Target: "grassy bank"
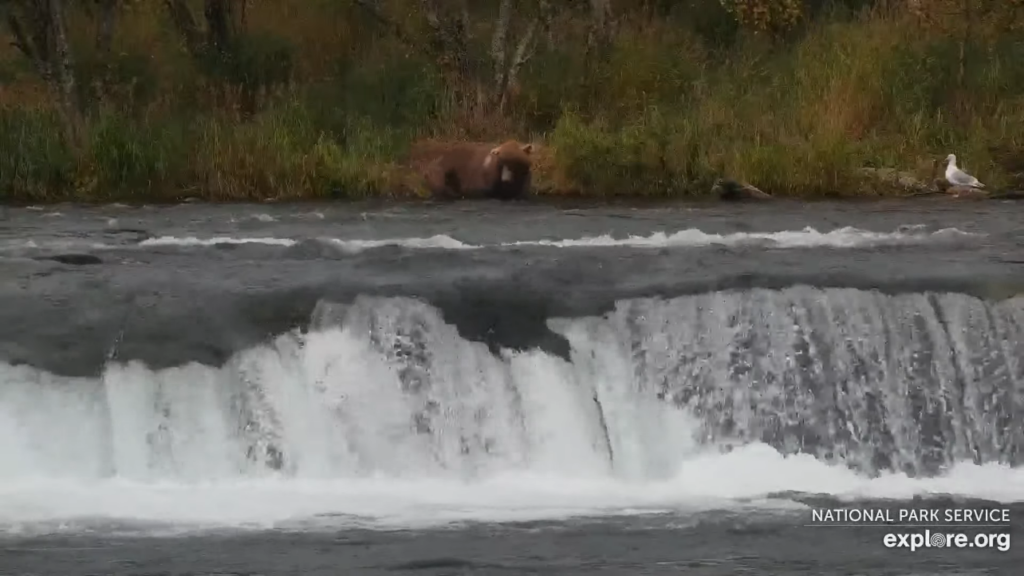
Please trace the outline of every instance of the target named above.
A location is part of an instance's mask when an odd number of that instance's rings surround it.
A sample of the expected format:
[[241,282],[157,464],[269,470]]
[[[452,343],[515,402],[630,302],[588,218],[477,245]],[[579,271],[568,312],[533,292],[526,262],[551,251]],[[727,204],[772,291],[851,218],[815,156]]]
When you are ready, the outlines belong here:
[[[374,25],[353,5],[322,0],[253,3],[247,15],[249,68],[237,73],[207,67],[186,55],[159,2],[120,13],[111,56],[100,56],[92,45],[93,23],[85,13],[69,15],[83,117],[80,141],[66,139],[53,96],[29,64],[13,47],[0,49],[0,196],[6,202],[85,201],[173,201],[188,197],[216,200],[347,198],[417,195],[416,179],[402,168],[408,144],[419,138],[522,139],[542,143],[535,181],[544,194],[627,195],[674,197],[705,195],[719,175],[742,179],[776,195],[800,197],[904,193],[901,189],[861,180],[863,167],[894,168],[931,181],[936,161],[955,151],[962,165],[994,189],[1024,185],[1024,39],[1017,30],[986,29],[962,45],[949,27],[923,23],[912,14],[867,8],[817,14],[781,38],[749,33],[715,2],[691,2],[660,16],[622,14],[608,46],[596,55],[583,51],[587,29],[584,16],[568,15],[523,68],[505,113],[469,108],[453,98],[455,84],[434,59]],[[267,58],[288,54],[288,82],[267,80],[250,95],[252,71],[267,70]]]

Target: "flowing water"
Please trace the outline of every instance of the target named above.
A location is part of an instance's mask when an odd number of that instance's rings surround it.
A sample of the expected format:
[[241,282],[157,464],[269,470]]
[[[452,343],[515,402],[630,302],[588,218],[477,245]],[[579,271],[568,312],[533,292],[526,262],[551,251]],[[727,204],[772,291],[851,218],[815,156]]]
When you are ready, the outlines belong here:
[[468,203],[430,206],[57,207],[8,209],[0,215],[0,574],[579,574],[601,572],[620,574],[1014,574],[1024,556],[1014,549],[889,550],[882,545],[883,527],[807,527],[812,507],[996,507],[1010,510],[1012,532],[1024,521],[1024,238],[1014,204],[935,205],[917,204],[558,208],[515,204]]

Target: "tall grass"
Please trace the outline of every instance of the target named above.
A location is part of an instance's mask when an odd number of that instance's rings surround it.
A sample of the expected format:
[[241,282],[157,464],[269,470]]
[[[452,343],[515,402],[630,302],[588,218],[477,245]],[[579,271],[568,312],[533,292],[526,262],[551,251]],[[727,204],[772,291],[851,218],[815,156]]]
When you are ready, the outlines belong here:
[[[709,181],[723,174],[743,179],[775,193],[793,196],[824,196],[899,192],[860,181],[858,167],[888,167],[914,173],[925,182],[931,177],[934,161],[953,151],[994,188],[1010,184],[1014,170],[1024,173],[1024,164],[1009,162],[1001,151],[1020,149],[1024,135],[1024,67],[1014,63],[1024,44],[1010,41],[978,57],[961,87],[955,84],[956,44],[943,38],[913,38],[909,22],[878,17],[817,25],[793,45],[767,49],[760,43],[738,44],[725,59],[695,72],[693,62],[678,62],[652,88],[640,91],[647,99],[631,109],[587,109],[588,121],[574,110],[560,116],[552,137],[565,176],[585,189],[598,194],[700,194],[707,190]],[[665,46],[671,33],[645,34],[642,41],[627,37],[616,46],[624,62],[644,62],[628,70],[633,77],[609,74],[613,91],[646,84],[645,76],[658,62],[648,54],[658,51],[639,42]]]
[[[886,167],[915,173],[927,182],[937,161],[950,152],[991,187],[1019,185],[1024,173],[1024,40],[1006,36],[974,40],[967,46],[971,63],[961,85],[957,77],[958,44],[945,35],[921,29],[908,17],[874,14],[816,19],[797,37],[782,43],[740,33],[710,16],[683,14],[660,20],[625,20],[603,58],[588,61],[582,49],[584,23],[564,28],[569,38],[543,47],[525,69],[506,115],[470,115],[451,106],[451,87],[425,55],[377,32],[346,3],[311,0],[251,4],[250,22],[255,46],[232,70],[212,69],[186,55],[156,2],[127,12],[120,23],[113,56],[102,59],[91,50],[91,26],[83,16],[71,19],[82,99],[86,103],[86,141],[73,147],[64,142],[49,93],[12,48],[0,48],[0,200],[30,202],[65,200],[175,201],[189,196],[217,200],[348,198],[418,193],[417,180],[402,167],[409,144],[421,137],[530,138],[543,141],[535,180],[542,192],[667,197],[705,195],[716,177],[742,178],[774,194],[799,197],[899,193],[860,179],[862,167]],[[290,79],[246,93],[241,84],[279,55],[286,54]]]

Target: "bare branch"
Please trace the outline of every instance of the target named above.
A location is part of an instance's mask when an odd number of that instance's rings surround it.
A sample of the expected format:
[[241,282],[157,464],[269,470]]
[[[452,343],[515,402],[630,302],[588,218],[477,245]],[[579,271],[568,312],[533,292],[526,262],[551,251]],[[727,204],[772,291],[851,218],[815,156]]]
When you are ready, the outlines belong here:
[[200,48],[202,44],[199,27],[194,15],[186,3],[186,0],[163,0],[171,17],[172,22],[185,41],[186,47],[190,53],[195,54]]
[[425,48],[435,57],[442,71],[449,79],[456,99],[469,106],[504,105],[510,85],[536,49],[538,28],[550,29],[552,9],[550,0],[540,0],[542,15],[528,25],[524,37],[517,43],[513,59],[510,43],[516,6],[513,0],[499,0],[498,15],[491,33],[490,66],[494,78],[487,82],[487,65],[469,49],[472,28],[468,0],[417,0],[421,15],[429,30],[429,39],[414,41],[382,8],[380,0],[351,0],[405,44],[421,51]]
[[363,9],[365,13],[372,17],[377,23],[389,31],[395,38],[408,47],[415,49],[416,45],[397,22],[385,15],[378,2],[374,0],[353,0],[357,6]]
[[8,26],[14,39],[10,44],[18,49],[37,69],[37,71],[44,80],[49,78],[50,74],[44,60],[39,52],[35,47],[21,22],[14,13],[7,14]]
[[517,79],[520,69],[534,56],[536,49],[536,43],[534,37],[539,23],[534,19],[529,25],[517,48],[513,61],[509,69],[509,81],[514,83]]
[[523,67],[532,57],[535,53],[537,44],[535,40],[535,36],[538,25],[538,20],[532,20],[518,45],[512,62],[504,78],[504,83],[501,89],[499,99],[499,109],[504,110],[508,100],[509,88],[515,85],[518,79],[518,74]]

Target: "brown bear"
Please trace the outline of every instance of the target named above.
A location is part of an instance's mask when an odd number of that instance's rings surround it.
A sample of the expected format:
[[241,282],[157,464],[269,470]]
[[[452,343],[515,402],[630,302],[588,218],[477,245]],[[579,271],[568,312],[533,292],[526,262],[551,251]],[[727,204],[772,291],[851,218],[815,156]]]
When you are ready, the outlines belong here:
[[712,193],[718,195],[721,200],[735,202],[756,200],[754,201],[772,200],[772,196],[751,185],[728,179],[719,178],[715,182],[712,188]]
[[433,196],[439,198],[490,198],[504,200],[518,199],[526,196],[530,193],[533,145],[510,140],[496,146],[492,144],[475,142],[421,142],[413,145],[410,155],[413,166],[425,180],[427,187]]

